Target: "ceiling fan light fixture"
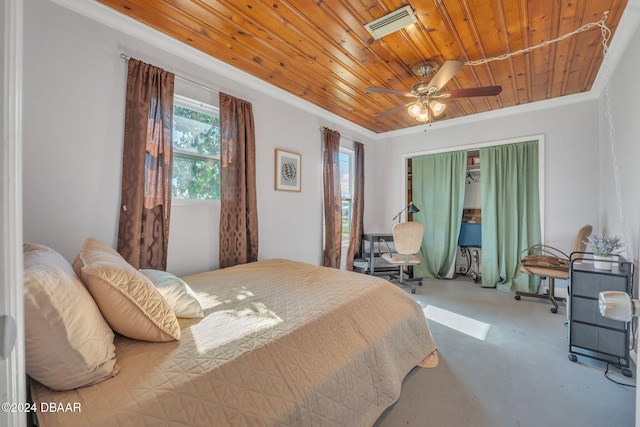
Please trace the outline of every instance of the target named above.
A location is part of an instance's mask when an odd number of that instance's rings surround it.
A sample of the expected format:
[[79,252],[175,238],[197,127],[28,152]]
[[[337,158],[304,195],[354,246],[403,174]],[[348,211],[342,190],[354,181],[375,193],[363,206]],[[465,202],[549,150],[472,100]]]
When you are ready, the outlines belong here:
[[416,101],[416,102],[409,106],[407,110],[409,114],[413,117],[417,117],[420,113],[422,108],[422,105],[420,101]]
[[423,122],[429,121],[430,117],[430,113],[428,108],[427,103],[423,103],[420,112],[416,118],[416,120]]
[[443,113],[446,108],[446,105],[437,101],[434,100],[429,103],[429,106],[433,112],[434,116],[438,116]]

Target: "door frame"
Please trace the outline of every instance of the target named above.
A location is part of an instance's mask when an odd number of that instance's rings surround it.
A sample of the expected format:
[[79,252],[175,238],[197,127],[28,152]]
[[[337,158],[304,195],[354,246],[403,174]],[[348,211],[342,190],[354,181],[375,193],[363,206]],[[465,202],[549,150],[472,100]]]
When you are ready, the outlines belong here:
[[[2,60],[2,120],[1,124],[2,142],[0,157],[2,164],[2,175],[0,179],[2,206],[0,213],[0,291],[2,295],[1,314],[13,317],[17,326],[15,345],[6,359],[0,361],[4,381],[0,384],[4,402],[20,404],[27,401],[25,362],[22,236],[22,103],[23,53],[23,0],[4,0],[2,4],[3,9],[2,28],[2,43],[3,47]],[[0,414],[0,424],[21,427],[27,425],[27,415],[23,412],[2,412]],[[1,334],[4,339],[4,331]]]

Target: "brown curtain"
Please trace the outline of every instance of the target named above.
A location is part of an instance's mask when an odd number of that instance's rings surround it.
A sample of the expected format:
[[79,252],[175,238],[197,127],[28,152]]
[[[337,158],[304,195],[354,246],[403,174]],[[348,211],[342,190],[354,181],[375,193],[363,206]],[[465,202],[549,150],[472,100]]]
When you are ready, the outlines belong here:
[[347,270],[353,270],[353,262],[356,257],[361,257],[361,239],[363,232],[364,193],[364,144],[355,141],[354,146],[354,165],[353,169],[354,177],[354,185],[350,226],[350,233],[349,246],[347,256]]
[[324,256],[323,265],[327,267],[340,268],[341,246],[341,216],[342,206],[340,180],[339,157],[339,147],[340,135],[337,131],[333,131],[325,128],[323,131],[323,177],[325,234],[324,241]]
[[220,242],[219,261],[220,268],[257,261],[258,257],[258,223],[256,189],[255,134],[252,104],[220,92],[221,170],[221,206],[219,238]]
[[119,224],[117,250],[134,268],[166,269],[171,201],[172,147],[171,136],[173,113],[174,74],[133,59],[129,59],[128,65],[123,160],[121,204]]

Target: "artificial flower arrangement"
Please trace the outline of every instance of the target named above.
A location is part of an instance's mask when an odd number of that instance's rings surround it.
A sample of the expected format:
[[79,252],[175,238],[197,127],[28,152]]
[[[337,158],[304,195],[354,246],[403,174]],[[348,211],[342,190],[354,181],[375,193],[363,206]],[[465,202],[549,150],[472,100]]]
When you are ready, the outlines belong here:
[[600,236],[596,235],[590,235],[585,243],[587,244],[587,250],[597,256],[607,257],[618,254],[624,246],[624,244],[619,236],[608,236],[604,235]]

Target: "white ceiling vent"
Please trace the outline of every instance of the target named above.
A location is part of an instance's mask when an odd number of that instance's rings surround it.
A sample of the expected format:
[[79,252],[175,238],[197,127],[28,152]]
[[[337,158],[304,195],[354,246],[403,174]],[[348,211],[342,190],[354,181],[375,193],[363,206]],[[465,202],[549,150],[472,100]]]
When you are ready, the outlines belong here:
[[417,19],[414,12],[411,8],[411,6],[406,6],[365,25],[365,27],[374,38],[375,39],[379,39],[387,35],[397,31],[411,24],[415,23]]

